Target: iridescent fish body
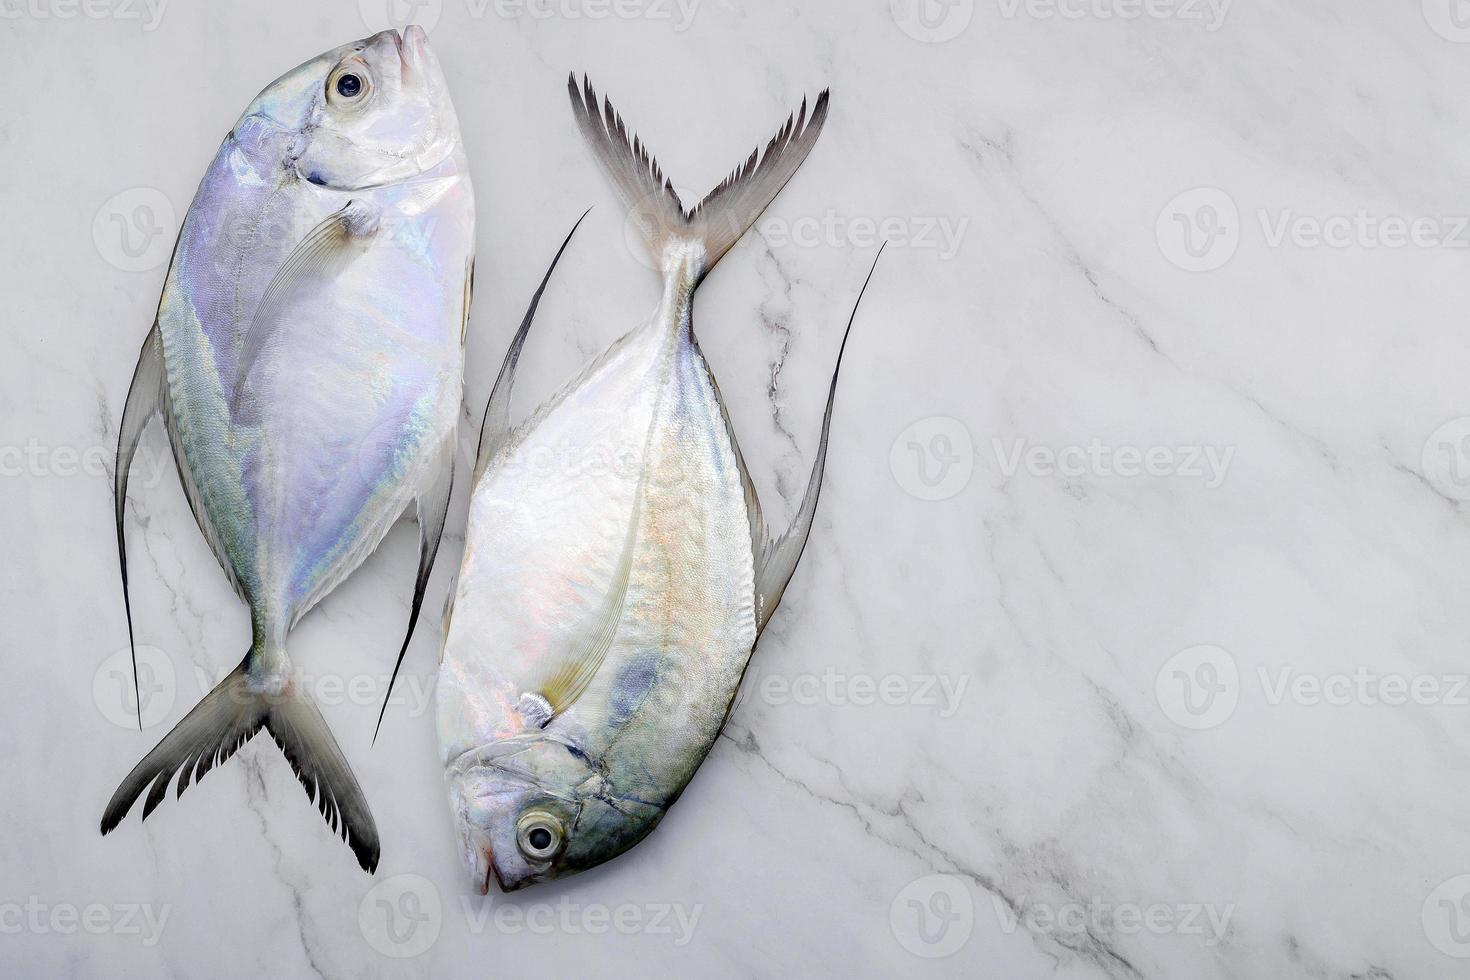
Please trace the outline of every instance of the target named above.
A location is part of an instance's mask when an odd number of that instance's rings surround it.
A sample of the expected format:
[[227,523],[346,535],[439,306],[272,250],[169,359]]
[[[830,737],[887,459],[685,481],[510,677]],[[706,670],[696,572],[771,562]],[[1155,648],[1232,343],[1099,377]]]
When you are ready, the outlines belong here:
[[681,792],[719,735],[760,631],[778,602],[810,529],[825,454],[831,401],[807,498],[790,533],[771,542],[715,381],[693,335],[692,300],[696,286],[785,184],[812,147],[827,115],[827,94],[779,132],[757,164],[755,155],[693,211],[687,212],[641,145],[629,139],[620,117],[573,81],[571,96],[583,134],[646,232],[649,257],[663,278],[663,297],[649,320],[619,340],[514,431],[507,424],[509,388],[535,303],[514,342],[486,412],[461,572],[451,608],[436,696],[441,754],[462,856],[474,887],[484,892],[493,878],[504,891],[575,873],[613,858],[646,836]]
[[195,517],[234,587],[251,608],[253,638],[246,658],[128,775],[108,806],[102,832],[111,830],[146,789],[145,819],[178,773],[179,792],[264,727],[277,742],[333,829],[340,832],[369,871],[378,861],[378,833],[357,781],[286,655],[286,634],[300,618],[369,555],[408,505],[417,501],[422,545],[414,619],[441,534],[451,477],[474,239],[473,195],[457,120],[441,70],[420,29],[412,27],[344,45],[307,62],[271,84],[248,107],[215,154],[187,214],[124,413],[118,471],[118,534],[126,590],[126,556],[122,535],[127,467],[145,424],[157,411],[164,419]]

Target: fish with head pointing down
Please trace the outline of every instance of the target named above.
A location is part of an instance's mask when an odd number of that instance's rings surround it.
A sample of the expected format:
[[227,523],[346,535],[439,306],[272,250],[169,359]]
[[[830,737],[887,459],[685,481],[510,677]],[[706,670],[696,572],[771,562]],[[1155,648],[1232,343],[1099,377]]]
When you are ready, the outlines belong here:
[[823,473],[836,381],[834,370],[813,473],[792,528],[771,539],[720,394],[692,332],[695,288],[780,191],[812,148],[828,115],[826,92],[785,126],[695,208],[687,211],[640,141],[631,138],[613,107],[571,81],[572,102],[583,135],[644,231],[649,258],[663,280],[663,298],[648,321],[619,340],[514,431],[508,424],[510,385],[541,291],[536,295],[502,367],[483,422],[464,558],[450,609],[436,697],[439,741],[459,847],[473,886],[483,893],[494,880],[504,891],[586,870],[627,850],[652,830],[689,782],[723,727],[758,637],[782,596],[810,532]]
[[372,815],[350,767],[286,653],[291,627],[368,556],[408,505],[417,502],[421,546],[417,584],[408,630],[411,636],[442,531],[449,497],[472,269],[473,197],[458,123],[442,73],[421,29],[410,26],[335,48],[283,75],[255,98],[223,141],[184,219],[152,330],[144,343],[122,419],[116,475],[116,514],[125,599],[128,580],[123,530],[128,469],[144,427],[155,414],[163,417],[193,514],[236,591],[250,606],[253,639],[244,660],[133,769],[109,802],[100,828],[111,832],[145,791],[144,818],[162,801],[176,773],[178,794],[263,729],[269,733],[326,819],[370,872],[379,860],[379,841]]

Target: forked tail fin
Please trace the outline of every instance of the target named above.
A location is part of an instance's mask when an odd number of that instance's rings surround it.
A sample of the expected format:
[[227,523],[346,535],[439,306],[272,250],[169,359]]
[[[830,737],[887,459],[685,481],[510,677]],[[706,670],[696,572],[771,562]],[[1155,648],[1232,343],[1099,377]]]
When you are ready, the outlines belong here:
[[643,233],[651,262],[660,271],[669,268],[669,246],[696,242],[705,250],[699,275],[707,273],[757,219],[794,174],[814,145],[828,115],[829,91],[822,91],[808,115],[806,101],[768,143],[763,154],[756,150],[694,208],[687,210],[644,143],[627,129],[621,117],[604,97],[600,108],[597,95],[586,77],[580,90],[574,75],[568,78],[570,95],[581,133],[607,173]]
[[178,773],[176,796],[230,757],[262,727],[269,732],[331,828],[350,845],[364,871],[373,872],[378,864],[380,849],[375,823],[355,776],[315,704],[296,678],[277,694],[256,689],[247,673],[250,655],[216,687],[134,768],[111,797],[101,822],[101,831],[105,836],[121,822],[137,799],[147,790],[142,816],[145,820],[166,795],[174,774]]

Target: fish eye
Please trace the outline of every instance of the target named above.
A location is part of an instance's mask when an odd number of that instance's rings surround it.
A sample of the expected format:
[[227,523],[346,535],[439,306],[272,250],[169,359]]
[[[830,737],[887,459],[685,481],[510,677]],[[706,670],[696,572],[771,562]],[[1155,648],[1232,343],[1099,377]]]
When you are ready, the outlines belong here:
[[518,823],[517,841],[520,849],[527,858],[540,861],[547,860],[554,856],[561,846],[563,837],[560,822],[552,815],[543,811],[531,811],[522,816]]
[[333,71],[327,81],[327,101],[337,108],[353,108],[364,103],[372,90],[371,79],[364,67],[359,64],[349,62]]

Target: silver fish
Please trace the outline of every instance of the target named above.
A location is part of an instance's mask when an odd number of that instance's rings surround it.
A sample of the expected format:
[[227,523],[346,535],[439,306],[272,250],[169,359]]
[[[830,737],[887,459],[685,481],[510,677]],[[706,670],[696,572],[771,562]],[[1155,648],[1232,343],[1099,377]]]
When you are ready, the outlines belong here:
[[716,384],[692,332],[692,298],[701,280],[769,204],[811,150],[828,114],[827,92],[785,124],[760,155],[754,154],[695,208],[687,211],[642,143],[630,137],[620,115],[573,79],[569,89],[581,131],[645,233],[649,256],[663,279],[663,297],[649,320],[617,341],[513,432],[508,425],[509,391],[540,290],[505,360],[483,423],[464,558],[452,601],[436,695],[439,744],[460,851],[474,886],[484,894],[493,877],[505,891],[583,871],[623,852],[648,835],[694,774],[724,725],[757,638],[780,600],[810,532],[823,472],[836,378],[834,370],[817,457],[800,512],[785,535],[771,539]]
[[371,872],[379,859],[378,831],[355,776],[287,655],[286,638],[294,624],[368,556],[407,506],[416,501],[421,540],[417,585],[404,648],[411,637],[443,528],[449,496],[473,263],[473,195],[456,117],[441,69],[421,29],[409,26],[402,35],[390,30],[328,51],[280,77],[255,98],[222,142],[184,219],[152,330],[145,340],[122,418],[115,486],[118,545],[127,600],[124,516],[129,466],[144,428],[155,414],[162,415],[196,521],[252,617],[252,643],[243,661],[134,768],[108,803],[100,829],[111,832],[145,789],[144,819],[161,801],[175,772],[179,794],[263,728],[270,733],[329,824]]

